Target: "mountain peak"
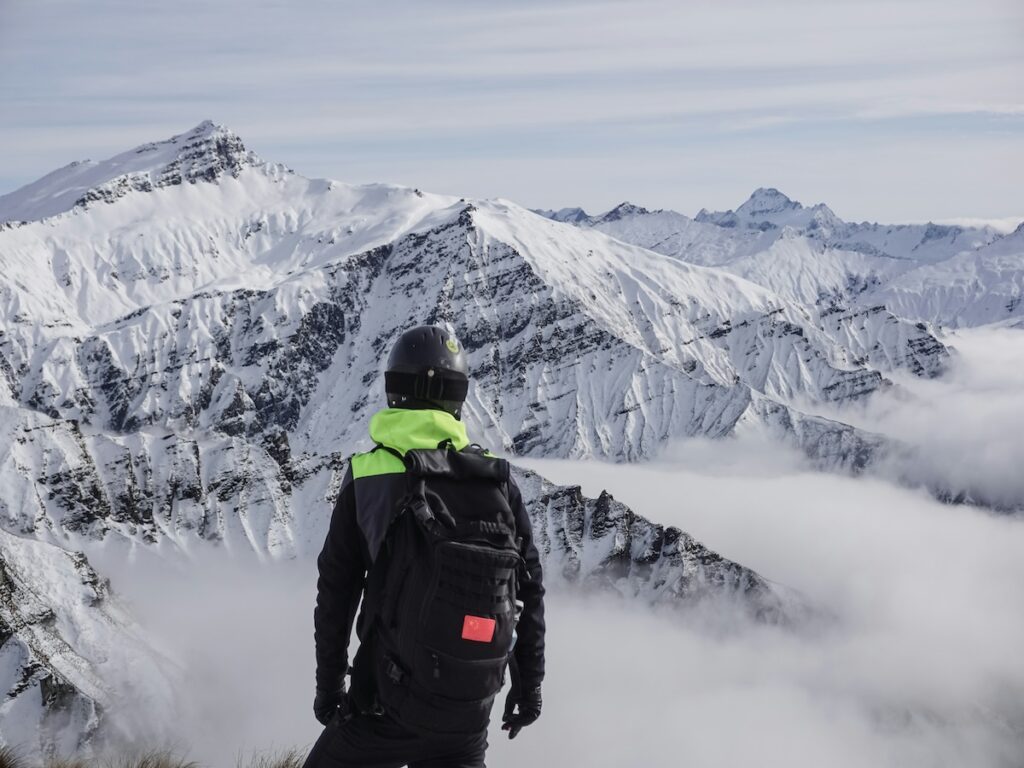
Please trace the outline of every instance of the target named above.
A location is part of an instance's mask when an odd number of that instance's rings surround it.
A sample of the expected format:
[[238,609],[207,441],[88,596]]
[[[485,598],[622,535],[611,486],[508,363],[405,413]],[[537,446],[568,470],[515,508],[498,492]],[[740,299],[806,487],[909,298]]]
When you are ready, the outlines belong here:
[[221,124],[216,123],[210,119],[205,119],[200,123],[189,133],[194,134],[200,133],[205,134],[224,132],[231,133],[230,129]]
[[616,221],[627,216],[648,214],[650,212],[643,207],[624,201],[614,208],[599,217],[599,221],[604,222]]
[[236,177],[243,167],[260,163],[259,158],[245,147],[240,137],[228,128],[207,119],[189,131],[160,142],[141,145],[130,152],[116,157],[107,162],[116,167],[122,163],[127,155],[145,155],[154,153],[155,163],[146,163],[149,167],[139,168],[133,172],[142,172],[159,178],[154,180],[154,186],[168,186],[184,182],[211,181],[225,173]]
[[559,222],[576,224],[589,222],[591,218],[582,207],[566,207],[558,210],[542,209],[533,209],[534,212],[546,218]]
[[736,212],[741,215],[752,217],[762,216],[794,210],[798,210],[804,208],[801,204],[791,199],[777,189],[761,187],[755,190],[744,204],[739,207]]
[[737,228],[759,230],[763,232],[779,230],[787,226],[799,231],[812,231],[819,236],[842,226],[843,222],[825,205],[821,203],[809,208],[794,200],[775,188],[760,187],[754,191],[746,201],[734,211],[715,212],[703,209],[696,215],[695,220],[702,223],[711,223],[723,228]]
[[240,137],[228,128],[211,120],[204,120],[192,129],[162,141],[144,144],[103,161],[87,161],[72,163],[22,188],[0,198],[0,222],[39,220],[77,208],[84,208],[98,202],[111,203],[133,192],[149,192],[157,188],[214,181],[226,176],[237,178],[245,167],[262,167],[284,172],[281,166],[269,166],[245,146]]

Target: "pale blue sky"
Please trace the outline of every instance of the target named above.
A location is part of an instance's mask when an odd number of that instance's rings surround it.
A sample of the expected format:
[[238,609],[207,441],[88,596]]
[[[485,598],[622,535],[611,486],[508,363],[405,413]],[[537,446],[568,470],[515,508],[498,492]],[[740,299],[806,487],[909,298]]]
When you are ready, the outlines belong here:
[[186,130],[206,118],[228,125],[265,158],[287,164],[303,174],[356,182],[385,181],[474,197],[507,197],[530,206],[608,208],[624,199],[692,214],[700,208],[735,208],[756,186],[775,186],[805,203],[825,201],[847,219],[905,220],[1024,216],[1024,4],[1014,0],[851,0],[564,2],[445,0],[402,2],[187,0],[159,4],[128,0],[0,0],[0,195],[74,159],[102,157]]

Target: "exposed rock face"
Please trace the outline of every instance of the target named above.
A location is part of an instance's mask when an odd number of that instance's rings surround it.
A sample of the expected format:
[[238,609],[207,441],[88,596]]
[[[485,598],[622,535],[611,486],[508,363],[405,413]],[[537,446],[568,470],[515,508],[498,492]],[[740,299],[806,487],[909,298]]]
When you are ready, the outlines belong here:
[[753,571],[718,555],[677,528],[660,526],[636,514],[604,491],[597,499],[585,498],[578,486],[556,486],[530,470],[517,469],[516,476],[530,512],[536,542],[545,562],[547,579],[561,579],[604,590],[611,589],[629,598],[689,608],[704,601],[727,601],[754,619],[776,623],[793,621],[807,613],[805,601],[788,589],[769,582]]
[[767,425],[769,433],[782,443],[790,445],[808,456],[815,465],[858,474],[871,465],[891,459],[901,458],[905,450],[903,446],[893,444],[881,435],[872,434],[832,420],[800,413],[783,407],[767,399],[758,397],[751,403],[751,413],[755,414],[759,423]]

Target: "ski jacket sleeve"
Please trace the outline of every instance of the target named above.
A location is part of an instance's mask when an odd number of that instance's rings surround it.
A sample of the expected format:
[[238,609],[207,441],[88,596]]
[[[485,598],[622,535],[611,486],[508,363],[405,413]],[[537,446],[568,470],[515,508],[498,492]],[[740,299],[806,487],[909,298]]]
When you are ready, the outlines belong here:
[[369,559],[365,540],[357,522],[355,496],[351,467],[348,469],[338,496],[324,545],[318,559],[318,591],[314,617],[314,630],[316,661],[316,688],[331,691],[340,688],[348,666],[348,645],[358,605],[364,588]]
[[531,523],[520,490],[510,477],[509,482],[509,501],[514,514],[518,534],[522,539],[521,554],[525,561],[527,577],[521,580],[519,587],[519,599],[525,604],[517,628],[517,639],[514,651],[520,684],[524,688],[531,688],[540,685],[544,676],[545,621],[544,616],[544,594],[543,577],[539,554],[534,542]]

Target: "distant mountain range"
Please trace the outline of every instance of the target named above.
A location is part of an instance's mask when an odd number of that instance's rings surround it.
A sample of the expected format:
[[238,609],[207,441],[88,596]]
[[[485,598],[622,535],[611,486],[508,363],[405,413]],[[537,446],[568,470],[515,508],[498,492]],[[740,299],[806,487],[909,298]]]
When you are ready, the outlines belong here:
[[[949,354],[934,325],[990,322],[1020,315],[1022,230],[1004,236],[987,229],[845,224],[822,205],[807,209],[773,190],[760,190],[735,212],[684,215],[623,205],[597,218],[575,209],[540,215],[506,201],[474,201],[384,185],[355,186],[301,176],[258,157],[230,130],[206,121],[191,131],[99,162],[74,163],[0,199],[0,568],[0,675],[10,683],[0,710],[0,739],[33,732],[41,749],[99,742],[116,713],[122,656],[101,651],[106,643],[139,657],[135,685],[151,692],[152,706],[170,706],[171,676],[78,549],[84,546],[158,547],[171,553],[204,543],[276,557],[308,557],[318,549],[348,454],[367,447],[367,419],[383,401],[381,358],[402,329],[418,323],[450,323],[464,343],[475,379],[464,414],[473,437],[513,456],[586,457],[634,461],[653,456],[670,440],[695,436],[721,438],[745,429],[761,429],[800,449],[819,467],[856,472],[901,449],[883,438],[811,414],[814,405],[844,406],[891,386],[890,375],[941,376]],[[523,471],[520,475],[553,579],[596,584],[651,601],[731,600],[765,621],[793,621],[808,609],[799,596],[710,551],[682,532],[645,520],[606,495],[594,500]]]
[[969,327],[1024,317],[1024,222],[1012,233],[1004,234],[991,227],[969,227],[937,225],[891,225],[845,222],[823,203],[806,208],[775,189],[761,188],[734,211],[718,212],[700,211],[693,219],[673,211],[651,211],[626,202],[599,216],[590,216],[578,208],[537,212],[552,219],[603,232],[612,237],[692,264],[719,268],[763,286],[786,299],[823,311],[882,306],[900,318],[949,327]]

